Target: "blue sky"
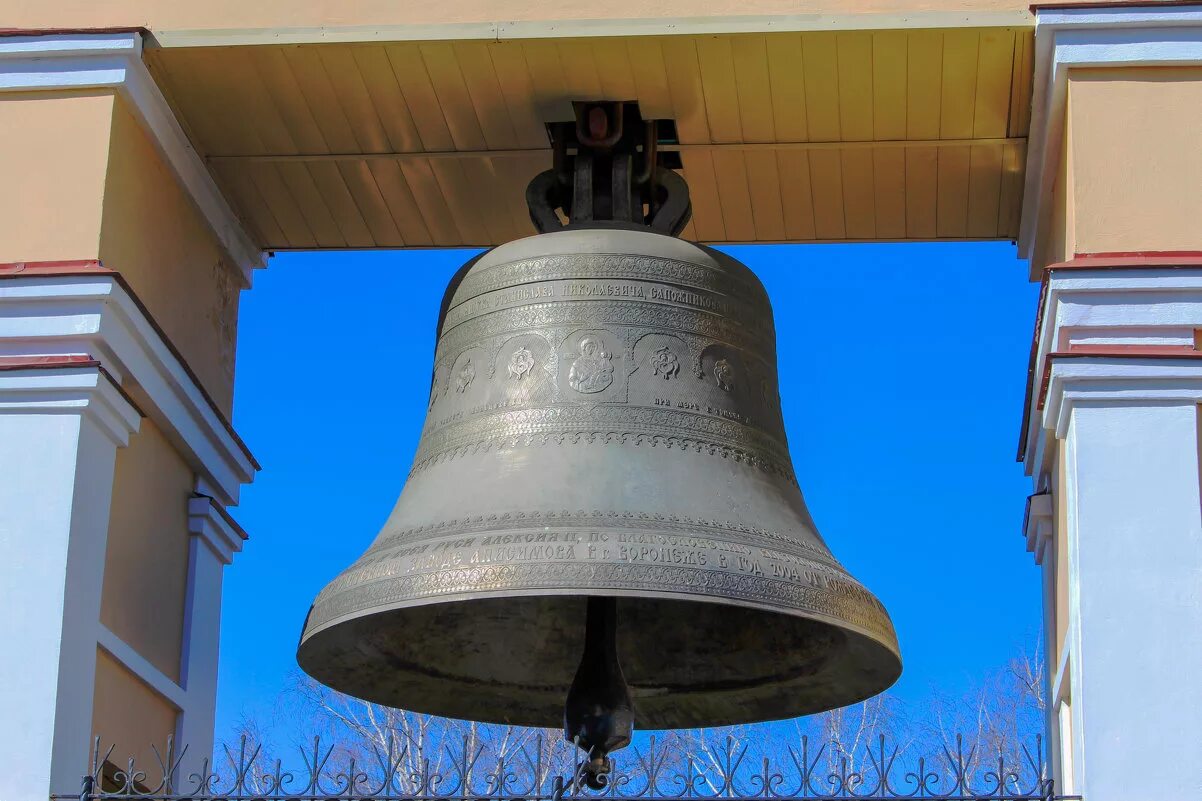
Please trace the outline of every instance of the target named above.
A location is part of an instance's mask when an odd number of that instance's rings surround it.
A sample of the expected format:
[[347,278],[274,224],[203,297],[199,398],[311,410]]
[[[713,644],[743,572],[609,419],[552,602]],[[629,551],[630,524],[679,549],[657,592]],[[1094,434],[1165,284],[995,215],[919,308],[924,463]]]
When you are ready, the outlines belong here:
[[[833,552],[887,605],[898,631],[906,670],[894,691],[902,700],[923,698],[934,688],[954,694],[1038,642],[1040,609],[1038,573],[1019,533],[1028,482],[1014,458],[1038,287],[1028,283],[1026,266],[1007,243],[939,243],[728,247],[761,277],[773,302],[778,336],[781,394],[794,464],[810,510]],[[427,404],[437,311],[448,278],[472,252],[442,251],[281,254],[242,298],[234,423],[264,467],[233,513],[252,537],[225,576],[217,730],[222,739],[244,718],[269,719],[295,670],[295,645],[309,604],[320,588],[367,547],[391,510],[412,460]]]

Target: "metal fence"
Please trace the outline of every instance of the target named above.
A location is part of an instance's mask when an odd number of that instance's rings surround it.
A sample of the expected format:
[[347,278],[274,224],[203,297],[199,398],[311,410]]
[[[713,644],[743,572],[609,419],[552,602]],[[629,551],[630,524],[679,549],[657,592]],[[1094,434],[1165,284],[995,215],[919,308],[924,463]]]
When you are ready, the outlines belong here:
[[716,737],[686,749],[673,737],[652,738],[623,750],[604,790],[590,791],[580,782],[579,750],[538,733],[518,743],[490,741],[471,734],[458,741],[420,747],[402,737],[324,744],[318,738],[299,748],[292,768],[244,737],[240,745],[222,747],[217,760],[188,760],[186,749],[152,749],[155,764],[139,766],[131,759],[121,764],[97,741],[91,774],[85,777],[78,795],[54,797],[82,801],[541,801],[713,799],[744,801],[829,801],[919,798],[940,801],[1067,801],[1078,796],[1057,795],[1043,758],[1041,737],[1014,749],[1011,758],[967,745],[961,736],[950,740],[935,754],[920,755],[883,737],[853,747],[836,740],[819,744],[806,737],[767,745],[759,738]]

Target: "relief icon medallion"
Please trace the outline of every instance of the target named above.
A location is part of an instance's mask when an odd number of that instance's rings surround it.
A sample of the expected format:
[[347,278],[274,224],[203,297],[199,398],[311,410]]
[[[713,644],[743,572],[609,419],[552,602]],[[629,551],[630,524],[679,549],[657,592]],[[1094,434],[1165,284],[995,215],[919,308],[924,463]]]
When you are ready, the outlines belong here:
[[599,340],[592,337],[583,337],[579,344],[579,356],[571,365],[568,381],[570,387],[583,394],[592,394],[605,390],[613,381],[614,367],[612,363],[612,355],[604,350],[604,346]]
[[476,370],[470,359],[468,359],[458,373],[455,380],[456,391],[461,394],[465,392],[470,387],[476,376]]
[[523,346],[514,351],[509,360],[508,365],[508,372],[511,379],[520,381],[526,377],[531,371],[535,364],[535,359],[531,351],[527,348]]
[[728,392],[732,391],[734,384],[734,368],[728,359],[720,358],[714,364],[714,374],[716,382],[719,388]]
[[648,361],[656,376],[669,380],[677,376],[680,370],[680,363],[678,358],[669,347],[664,346],[657,349],[648,357]]

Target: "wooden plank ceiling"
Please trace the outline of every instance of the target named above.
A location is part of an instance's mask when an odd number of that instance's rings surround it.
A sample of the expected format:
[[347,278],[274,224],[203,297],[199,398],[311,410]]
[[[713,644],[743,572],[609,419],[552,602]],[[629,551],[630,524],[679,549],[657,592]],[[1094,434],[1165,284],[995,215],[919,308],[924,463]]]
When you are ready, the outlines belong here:
[[1012,238],[1016,235],[1029,115],[1032,33],[1024,27],[573,39],[177,48],[149,49],[146,62],[238,212],[266,249],[409,247],[490,245],[533,233],[523,201],[526,182],[551,163],[544,122],[571,118],[572,99],[638,100],[644,116],[676,120],[684,176],[691,186],[695,216],[686,237],[712,243],[741,242]]

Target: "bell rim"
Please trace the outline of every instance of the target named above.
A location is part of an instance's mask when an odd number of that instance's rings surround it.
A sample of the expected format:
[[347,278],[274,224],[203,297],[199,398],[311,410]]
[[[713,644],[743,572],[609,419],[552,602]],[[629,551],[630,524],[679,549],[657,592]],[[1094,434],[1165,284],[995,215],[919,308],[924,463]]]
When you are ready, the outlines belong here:
[[[879,681],[858,691],[850,692],[836,704],[798,704],[789,687],[773,688],[781,695],[781,714],[754,715],[728,720],[729,715],[677,725],[665,725],[654,715],[645,715],[636,699],[636,726],[641,729],[670,730],[732,724],[740,725],[796,718],[863,701],[889,689],[902,675],[903,661],[891,619],[882,608],[879,615],[889,636],[883,637],[842,618],[798,609],[789,609],[742,599],[663,591],[652,593],[636,589],[572,588],[505,590],[458,593],[370,608],[333,619],[311,629],[306,626],[297,648],[297,664],[308,676],[336,690],[368,702],[417,713],[469,720],[490,724],[547,727],[549,720],[533,711],[528,719],[517,715],[490,714],[487,703],[479,707],[479,714],[447,714],[445,704],[400,706],[385,695],[358,694],[329,683],[330,674],[321,670],[313,661],[329,650],[330,646],[322,647],[322,641],[344,626],[365,618],[412,609],[477,601],[502,601],[522,598],[607,596],[643,600],[699,603],[714,607],[729,606],[816,623],[845,635],[857,651],[874,653],[873,667],[879,674]],[[707,690],[704,694],[708,704],[723,695],[737,695],[743,687],[726,691]],[[672,698],[679,700],[703,695],[698,691],[673,693]]]
[[[661,725],[638,710],[640,699],[636,699],[636,727],[642,729],[673,730],[723,725],[740,725],[798,718],[861,702],[889,689],[902,675],[903,661],[891,618],[882,608],[879,613],[890,637],[884,638],[845,619],[799,609],[789,609],[742,599],[663,591],[651,593],[637,589],[589,588],[570,588],[503,590],[458,593],[374,607],[332,619],[310,630],[307,625],[299,641],[296,655],[298,666],[311,678],[338,691],[371,703],[412,712],[492,724],[545,728],[549,725],[545,718],[487,715],[461,716],[438,711],[435,707],[420,708],[395,706],[382,696],[373,698],[331,685],[310,660],[322,652],[313,650],[319,640],[345,625],[364,618],[411,609],[466,602],[524,598],[605,596],[643,600],[700,603],[713,607],[730,606],[814,622],[846,635],[858,650],[873,652],[880,658],[873,663],[882,676],[878,683],[859,692],[851,692],[837,704],[818,704],[808,707],[804,704],[782,705],[786,713],[778,715],[756,715],[728,721],[725,717],[703,722],[692,721],[681,725]],[[704,690],[707,699],[726,694],[736,694],[746,688],[735,688],[728,690]],[[673,693],[673,699],[702,695],[700,690]],[[781,686],[777,691],[783,695],[790,688]],[[488,706],[479,709],[487,713]]]
[[[332,618],[312,627],[306,621],[298,646],[298,651],[310,638],[334,627],[368,616],[411,608],[479,600],[550,596],[561,597],[590,597],[648,598],[710,604],[718,606],[734,606],[807,619],[849,630],[873,640],[893,652],[900,662],[901,656],[895,630],[890,617],[883,609],[879,610],[879,618],[885,623],[889,637],[883,639],[878,633],[844,618],[819,612],[758,602],[735,596],[721,596],[666,590],[647,591],[643,589],[610,587],[555,587],[551,588],[509,588],[485,589],[434,595],[423,598],[413,598],[369,607]],[[880,604],[876,596],[861,586],[864,591]],[[320,597],[310,609],[310,614],[321,602]]]

